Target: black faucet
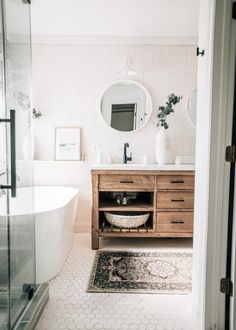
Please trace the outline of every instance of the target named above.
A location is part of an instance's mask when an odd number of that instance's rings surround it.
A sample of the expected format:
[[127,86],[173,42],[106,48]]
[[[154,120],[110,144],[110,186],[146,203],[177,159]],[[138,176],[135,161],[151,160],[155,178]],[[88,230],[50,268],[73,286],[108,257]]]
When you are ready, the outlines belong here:
[[124,146],[123,162],[125,164],[127,164],[128,161],[132,161],[132,154],[130,151],[130,155],[128,158],[127,153],[127,148],[129,147],[129,143],[125,143]]

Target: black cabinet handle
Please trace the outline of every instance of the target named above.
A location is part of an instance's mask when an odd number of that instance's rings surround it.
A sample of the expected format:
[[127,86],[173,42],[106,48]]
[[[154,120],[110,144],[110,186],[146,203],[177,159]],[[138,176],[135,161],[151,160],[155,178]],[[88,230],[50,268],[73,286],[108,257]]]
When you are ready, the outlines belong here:
[[124,181],[120,181],[120,183],[125,184],[133,184],[135,182],[131,181],[125,180]]
[[180,220],[173,220],[172,219],[171,224],[184,224],[184,221]]
[[12,197],[16,197],[16,150],[15,127],[15,110],[10,110],[10,119],[0,119],[0,123],[10,123],[10,133],[11,157],[11,184],[9,185],[1,185],[0,188],[3,189],[11,189],[11,195]]
[[176,184],[180,183],[178,184],[182,184],[186,181],[180,180],[172,180],[171,183]]
[[171,199],[172,202],[184,202],[186,200],[182,199]]

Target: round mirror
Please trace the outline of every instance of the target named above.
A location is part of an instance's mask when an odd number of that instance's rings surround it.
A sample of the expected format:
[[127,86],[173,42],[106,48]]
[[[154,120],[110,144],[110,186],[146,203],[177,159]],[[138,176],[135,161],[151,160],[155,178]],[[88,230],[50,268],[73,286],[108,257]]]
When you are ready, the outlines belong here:
[[191,94],[188,99],[187,101],[186,110],[186,114],[188,118],[189,121],[194,128],[196,128],[196,120],[197,102],[197,89],[195,89]]
[[152,106],[151,98],[149,94],[145,88],[140,84],[134,81],[130,80],[122,80],[124,81],[119,81],[110,86],[104,93],[102,97],[101,104],[101,112],[104,119],[109,126],[119,131],[128,132],[136,131],[145,125],[151,116]]

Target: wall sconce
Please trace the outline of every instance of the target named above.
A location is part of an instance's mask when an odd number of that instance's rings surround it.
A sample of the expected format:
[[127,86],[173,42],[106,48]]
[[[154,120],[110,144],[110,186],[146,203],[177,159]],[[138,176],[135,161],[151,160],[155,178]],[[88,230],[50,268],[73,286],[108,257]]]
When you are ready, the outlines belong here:
[[132,70],[133,65],[133,61],[134,62],[132,57],[130,57],[126,56],[122,58],[121,66],[117,71],[116,69],[116,73],[124,75],[132,76],[137,74],[138,73],[134,70]]

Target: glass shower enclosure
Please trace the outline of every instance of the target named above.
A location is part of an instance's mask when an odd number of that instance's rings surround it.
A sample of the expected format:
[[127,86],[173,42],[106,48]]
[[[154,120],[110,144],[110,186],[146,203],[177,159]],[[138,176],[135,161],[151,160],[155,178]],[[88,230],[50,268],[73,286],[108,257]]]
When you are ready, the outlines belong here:
[[31,121],[32,116],[31,105],[31,44],[30,21],[30,0],[0,0],[0,120],[0,330],[8,330],[13,329],[35,291],[35,252],[34,211],[32,144]]

